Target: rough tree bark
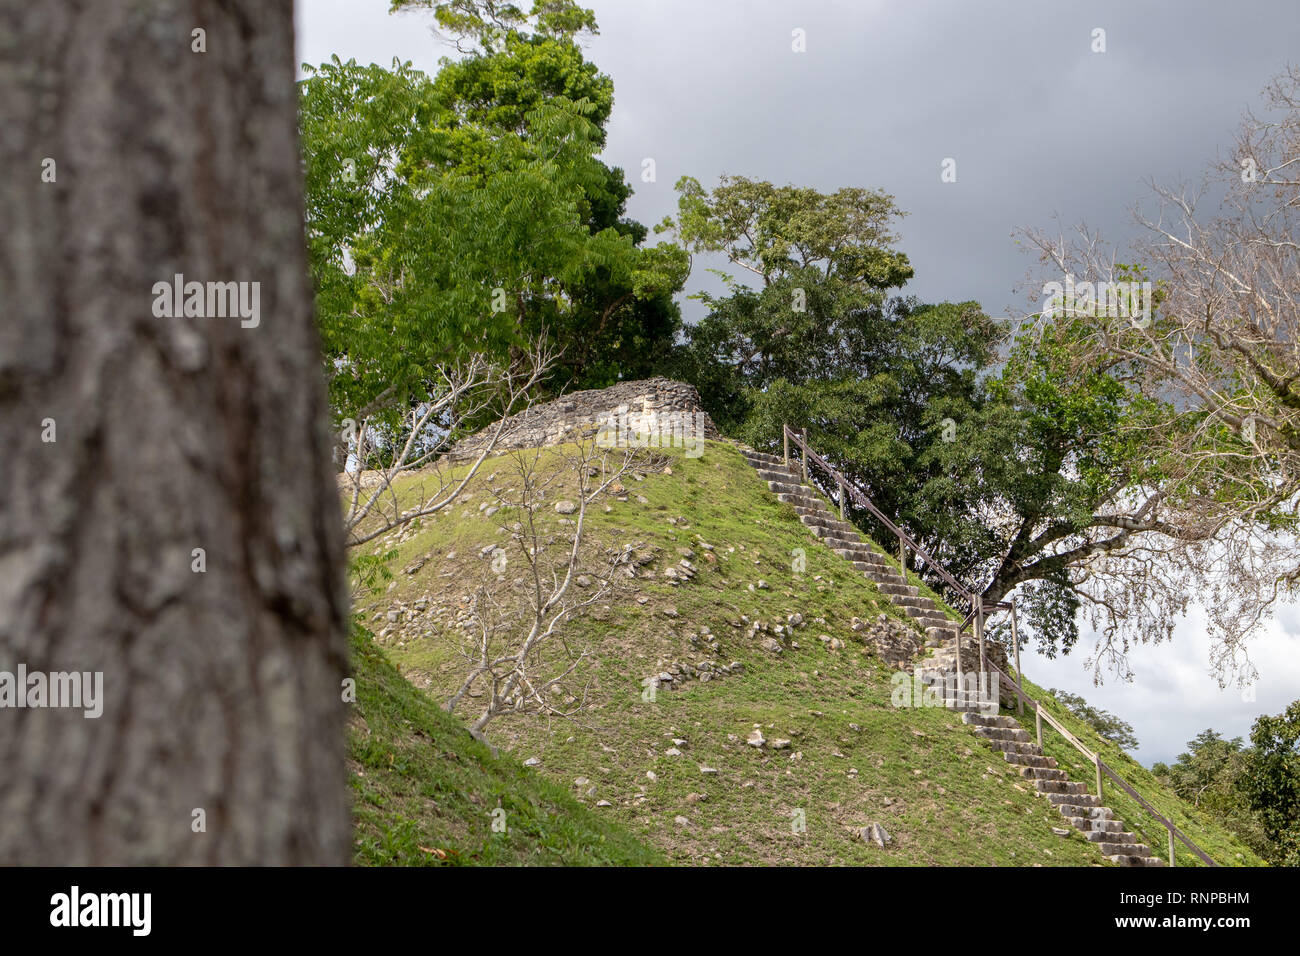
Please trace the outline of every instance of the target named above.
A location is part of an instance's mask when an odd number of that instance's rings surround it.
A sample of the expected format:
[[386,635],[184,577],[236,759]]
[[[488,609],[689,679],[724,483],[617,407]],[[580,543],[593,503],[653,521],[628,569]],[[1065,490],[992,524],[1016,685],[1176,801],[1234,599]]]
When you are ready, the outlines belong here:
[[[0,709],[0,864],[341,864],[349,858],[350,830],[344,759],[346,644],[342,535],[305,257],[295,94],[292,4],[287,0],[46,2],[0,1],[0,388],[0,671],[103,671],[103,715],[94,720],[73,709]],[[239,318],[155,317],[153,286],[180,273],[190,282],[260,282],[260,324],[245,328]],[[205,30],[206,52],[194,52],[194,29]],[[206,572],[193,571],[197,548],[205,551]]]

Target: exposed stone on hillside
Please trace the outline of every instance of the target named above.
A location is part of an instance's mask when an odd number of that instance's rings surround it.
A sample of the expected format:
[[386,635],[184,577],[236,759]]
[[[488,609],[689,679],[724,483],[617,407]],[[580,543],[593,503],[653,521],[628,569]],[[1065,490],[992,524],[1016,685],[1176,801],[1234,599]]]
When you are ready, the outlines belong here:
[[[721,437],[702,405],[698,392],[692,385],[662,377],[620,383],[605,389],[577,391],[550,402],[539,404],[505,420],[497,447],[502,450],[541,447],[593,437],[614,447],[690,447],[704,440],[717,440]],[[477,454],[489,439],[496,425],[462,441],[449,453],[451,458],[467,458]]]

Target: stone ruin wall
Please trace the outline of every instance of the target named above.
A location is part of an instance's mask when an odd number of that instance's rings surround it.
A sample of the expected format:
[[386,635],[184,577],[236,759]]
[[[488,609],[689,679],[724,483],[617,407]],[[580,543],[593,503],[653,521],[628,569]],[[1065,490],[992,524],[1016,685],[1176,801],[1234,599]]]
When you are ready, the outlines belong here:
[[[578,391],[530,408],[505,420],[504,430],[495,447],[499,450],[541,447],[595,437],[600,444],[614,442],[613,446],[687,447],[688,455],[693,444],[722,438],[703,406],[696,388],[691,385],[662,377],[620,383],[604,389]],[[490,426],[461,442],[450,453],[456,460],[475,456],[489,440],[497,425]]]

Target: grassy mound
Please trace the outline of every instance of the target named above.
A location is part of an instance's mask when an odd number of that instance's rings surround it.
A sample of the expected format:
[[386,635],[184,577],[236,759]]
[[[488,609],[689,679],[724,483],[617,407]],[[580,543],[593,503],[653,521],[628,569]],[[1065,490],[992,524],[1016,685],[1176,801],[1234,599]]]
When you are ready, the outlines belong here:
[[355,861],[367,865],[643,865],[663,863],[663,857],[613,822],[598,816],[560,788],[508,758],[494,758],[486,747],[470,738],[463,725],[403,678],[363,628],[355,628],[351,643],[353,674],[357,683],[356,711],[349,729],[349,775],[354,791]]
[[[587,515],[593,540],[635,548],[639,565],[626,593],[566,626],[565,638],[592,654],[565,689],[589,704],[574,722],[505,715],[489,724],[488,737],[517,761],[535,757],[538,772],[597,816],[630,831],[675,863],[845,865],[1104,865],[1101,855],[1075,832],[1059,837],[1062,818],[948,710],[892,706],[893,672],[865,637],[879,616],[902,617],[872,583],[813,538],[788,505],[779,504],[733,446],[709,442],[700,458],[677,453],[625,481],[626,491],[596,504]],[[492,491],[512,484],[511,456],[492,458],[453,507],[398,536],[375,542],[377,552],[396,549],[395,581],[357,607],[390,657],[420,692],[401,693],[403,711],[420,707],[445,742],[454,736],[449,719],[437,709],[466,675],[459,651],[471,589],[498,576],[484,550],[508,543],[514,515],[497,507]],[[510,774],[503,762],[459,806],[443,784],[431,799],[414,782],[423,774],[471,773],[455,761],[436,771],[439,749],[420,742],[428,762],[398,798],[381,789],[361,804],[359,858],[369,862],[426,862],[425,816],[458,812],[483,823],[497,800],[526,809],[542,791],[556,808],[561,790],[537,791],[533,774]],[[1053,712],[1223,865],[1260,863],[1248,849],[1160,787],[1146,771],[1056,707]],[[445,820],[446,841],[476,848],[482,862],[557,860],[561,852],[535,842],[518,848]],[[1111,806],[1160,854],[1165,830],[1110,789]],[[646,679],[677,664],[712,666],[709,678],[678,679],[646,700]],[[389,762],[413,731],[393,716],[365,772]],[[1045,745],[1075,779],[1091,783],[1092,772],[1073,749],[1048,733]],[[649,862],[649,856],[616,839],[610,826],[606,862]],[[870,824],[879,824],[893,837],[883,848],[861,837]],[[470,745],[460,733],[455,750],[481,760],[486,751]],[[693,570],[686,578],[664,574],[685,559]],[[548,506],[535,513],[538,521],[563,520]],[[768,743],[760,748],[746,742],[756,729]],[[573,491],[557,485],[549,492],[557,501]],[[777,635],[795,613],[804,623]],[[398,492],[416,495],[414,478]]]

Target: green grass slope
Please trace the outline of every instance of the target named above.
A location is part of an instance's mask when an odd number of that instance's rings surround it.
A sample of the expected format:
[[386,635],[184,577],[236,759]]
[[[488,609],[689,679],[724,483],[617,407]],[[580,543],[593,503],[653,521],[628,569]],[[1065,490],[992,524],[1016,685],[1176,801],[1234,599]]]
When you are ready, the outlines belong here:
[[[605,544],[633,544],[642,564],[629,592],[568,625],[565,638],[591,651],[590,666],[573,680],[571,693],[586,693],[588,706],[576,721],[507,715],[490,723],[487,735],[516,761],[536,757],[538,772],[602,818],[623,826],[678,864],[933,865],[1100,865],[1104,859],[1076,833],[1058,837],[1062,818],[948,710],[893,707],[891,675],[853,619],[873,623],[879,614],[902,617],[873,584],[810,535],[790,507],[778,502],[732,445],[710,442],[698,459],[674,451],[670,462],[627,478],[625,500],[609,499],[589,511],[591,535]],[[404,534],[376,543],[376,551],[396,549],[395,581],[357,606],[394,662],[430,702],[445,700],[466,673],[457,646],[472,587],[493,577],[482,549],[509,541],[509,510],[487,516],[493,489],[511,486],[510,457],[491,458],[457,505]],[[1074,722],[1071,728],[1223,864],[1259,862],[1247,849],[1207,820],[1196,820],[1148,774]],[[644,680],[674,663],[699,663],[742,663],[742,669],[643,698]],[[778,654],[764,649],[751,623],[784,624],[793,612],[804,617]],[[861,839],[861,829],[879,822],[894,838],[883,848]],[[1091,767],[1083,774],[1048,736],[1047,747],[1078,780],[1091,781]],[[663,573],[686,556],[697,573],[687,582]],[[390,813],[410,816],[410,826],[421,826],[418,800]],[[755,728],[770,742],[760,749],[745,742]],[[1118,798],[1113,806],[1133,825],[1141,822]],[[404,861],[423,854],[415,849],[399,854]],[[559,519],[548,507],[539,520]],[[1147,840],[1159,852],[1164,837]]]
[[663,863],[663,857],[616,824],[579,804],[570,794],[508,758],[493,758],[488,748],[470,738],[463,725],[403,678],[363,628],[355,628],[351,642],[352,667],[358,695],[348,734],[349,776],[354,794],[355,862],[365,865],[642,865]]

